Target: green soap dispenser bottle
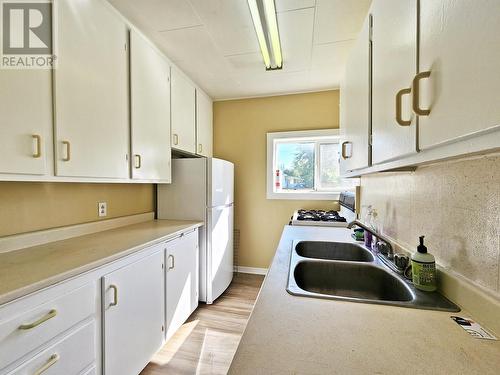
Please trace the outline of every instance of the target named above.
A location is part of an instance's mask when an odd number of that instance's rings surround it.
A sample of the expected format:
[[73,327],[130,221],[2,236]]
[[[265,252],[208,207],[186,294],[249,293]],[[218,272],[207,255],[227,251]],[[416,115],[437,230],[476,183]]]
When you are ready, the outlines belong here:
[[435,260],[434,256],[428,253],[425,245],[424,244],[424,236],[419,236],[420,243],[417,248],[417,252],[414,253],[411,258],[412,272],[412,280],[415,287],[421,290],[431,292],[437,290],[437,282]]

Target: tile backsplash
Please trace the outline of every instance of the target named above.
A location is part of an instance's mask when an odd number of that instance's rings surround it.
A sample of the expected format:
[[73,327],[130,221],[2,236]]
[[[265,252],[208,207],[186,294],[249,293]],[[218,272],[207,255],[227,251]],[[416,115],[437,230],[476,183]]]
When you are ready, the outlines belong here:
[[[416,248],[419,235],[425,235],[427,248],[436,256],[437,263],[492,291],[500,298],[500,154],[464,160],[450,161],[418,168],[415,172],[405,172],[383,173],[361,177],[361,206],[371,205],[379,211],[379,223],[383,232],[398,242],[402,247],[413,252]],[[364,217],[363,209],[360,218]]]

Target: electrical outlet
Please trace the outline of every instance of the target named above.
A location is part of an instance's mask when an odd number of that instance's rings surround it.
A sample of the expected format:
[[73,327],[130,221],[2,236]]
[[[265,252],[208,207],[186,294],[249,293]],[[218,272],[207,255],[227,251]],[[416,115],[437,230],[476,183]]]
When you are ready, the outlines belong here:
[[107,202],[99,202],[98,205],[98,215],[99,217],[103,217],[107,216]]

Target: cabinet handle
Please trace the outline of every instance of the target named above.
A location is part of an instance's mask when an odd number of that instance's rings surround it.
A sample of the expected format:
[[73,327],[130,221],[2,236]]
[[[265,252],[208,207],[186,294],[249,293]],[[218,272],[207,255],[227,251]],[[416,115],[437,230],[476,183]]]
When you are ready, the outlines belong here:
[[413,94],[412,103],[413,111],[418,115],[423,116],[427,116],[431,113],[430,109],[421,109],[420,106],[420,88],[419,84],[421,79],[430,77],[431,73],[430,71],[426,71],[418,73],[414,78],[412,84],[413,88]]
[[35,371],[34,375],[39,375],[43,373],[55,364],[60,358],[60,356],[56,353],[52,355],[51,356],[47,362],[41,367],[36,371]]
[[411,93],[411,88],[405,88],[401,90],[396,94],[396,122],[401,126],[410,126],[412,122],[411,117],[410,120],[403,120],[402,117],[402,98],[403,96]]
[[174,145],[178,145],[179,137],[177,134],[173,134],[173,141]]
[[352,144],[350,143],[352,142],[346,141],[342,143],[341,148],[341,155],[344,160],[345,160],[351,157],[352,156],[352,152],[348,157],[346,154],[346,147],[344,147],[348,144]]
[[32,137],[35,143],[35,151],[33,154],[33,158],[40,158],[41,156],[41,136],[36,134],[35,133]]
[[198,153],[201,153],[202,151],[202,144],[199,144],[198,147]]
[[142,162],[141,155],[137,154],[134,155],[135,161],[134,166],[136,169],[140,169],[142,164]]
[[21,330],[29,330],[36,327],[54,317],[57,315],[57,311],[54,309],[52,309],[44,316],[40,318],[34,322],[20,325],[19,328]]
[[116,306],[118,303],[118,289],[116,285],[110,285],[109,288],[112,289],[113,289],[113,302],[110,303],[109,306]]
[[71,151],[70,142],[68,141],[62,141],[62,143],[65,147],[66,145],[66,156],[62,158],[62,161],[66,161],[64,162],[70,161],[71,157]]
[[175,258],[172,254],[170,255],[169,255],[168,259],[171,259],[170,265],[171,264],[168,269],[170,270],[175,268]]

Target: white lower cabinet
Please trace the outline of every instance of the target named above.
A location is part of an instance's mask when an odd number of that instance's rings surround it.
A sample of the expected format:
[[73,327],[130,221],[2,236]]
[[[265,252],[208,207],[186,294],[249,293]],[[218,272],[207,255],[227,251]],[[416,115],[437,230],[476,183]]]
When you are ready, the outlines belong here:
[[91,321],[82,327],[76,329],[70,334],[35,356],[13,371],[8,373],[8,375],[30,375],[34,374],[55,375],[77,375],[83,373],[87,373],[88,368],[93,365],[96,359],[94,346],[96,329],[95,322]]
[[85,286],[72,291],[57,298],[51,299],[36,306],[31,306],[25,310],[10,312],[6,312],[5,317],[0,310],[0,369],[29,353],[84,320],[93,315],[96,310],[95,292],[95,284],[91,283]]
[[166,263],[167,267],[166,276],[166,324],[167,322],[166,337],[167,341],[172,336],[198,306],[199,272],[198,229],[192,232],[182,236],[167,243],[166,250]]
[[103,277],[102,304],[104,332],[104,374],[109,375],[136,375],[147,365],[153,354],[162,346],[164,335],[164,245],[158,245],[155,253],[111,273]]
[[155,353],[175,332],[198,306],[199,266],[198,229],[189,229],[178,237],[146,248],[108,265],[92,270],[87,273],[4,305],[0,306],[0,375],[31,375],[35,374],[56,375],[138,375],[149,362]]

